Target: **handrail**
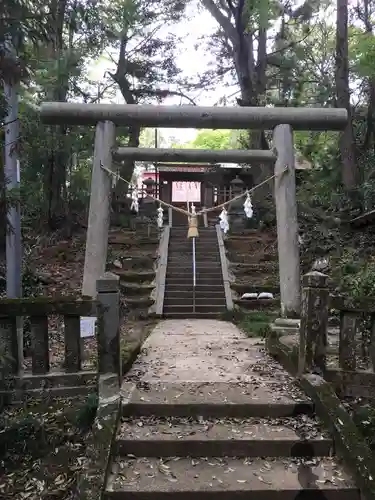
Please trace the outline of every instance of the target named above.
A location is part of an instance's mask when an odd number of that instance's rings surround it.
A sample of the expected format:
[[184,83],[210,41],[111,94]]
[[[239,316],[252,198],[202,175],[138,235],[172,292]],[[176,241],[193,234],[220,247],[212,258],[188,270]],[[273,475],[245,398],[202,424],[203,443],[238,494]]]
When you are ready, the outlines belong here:
[[193,273],[193,313],[195,313],[195,297],[196,277],[196,252],[195,239],[193,236],[192,241],[192,253]]
[[220,258],[224,288],[225,295],[226,305],[227,310],[233,310],[234,306],[233,305],[233,301],[229,277],[228,266],[225,251],[224,243],[221,230],[220,225],[216,225],[217,240],[218,242]]
[[160,240],[158,252],[159,261],[158,262],[158,266],[155,278],[156,290],[156,298],[155,303],[150,309],[151,313],[154,309],[157,316],[161,317],[163,312],[165,289],[166,274],[167,268],[168,256],[168,252],[171,226],[164,226],[162,234]]

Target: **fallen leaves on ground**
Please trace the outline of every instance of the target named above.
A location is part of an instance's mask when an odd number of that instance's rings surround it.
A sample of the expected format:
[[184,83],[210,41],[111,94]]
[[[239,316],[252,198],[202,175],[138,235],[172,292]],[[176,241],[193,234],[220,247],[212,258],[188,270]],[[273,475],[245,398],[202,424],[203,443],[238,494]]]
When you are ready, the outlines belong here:
[[1,452],[0,465],[0,499],[5,500],[31,500],[50,499],[67,500],[72,498],[77,478],[85,459],[86,444],[90,431],[90,421],[83,422],[82,414],[85,410],[88,398],[82,397],[56,399],[51,402],[28,403],[23,406],[6,408],[1,416],[0,431]]

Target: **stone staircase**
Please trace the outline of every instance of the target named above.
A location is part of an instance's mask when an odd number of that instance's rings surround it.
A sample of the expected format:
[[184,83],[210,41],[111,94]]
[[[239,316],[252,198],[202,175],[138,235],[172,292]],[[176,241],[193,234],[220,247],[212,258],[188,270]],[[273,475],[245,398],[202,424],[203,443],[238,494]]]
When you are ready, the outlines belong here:
[[193,246],[192,239],[187,239],[187,227],[183,226],[171,227],[168,255],[168,259],[164,300],[163,317],[168,318],[215,318],[226,310],[226,305],[220,257],[216,231],[216,227],[199,228],[199,237],[195,239],[196,257],[196,287],[193,286]]
[[321,431],[314,415],[313,405],[306,399],[293,402],[293,392],[278,398],[265,398],[261,388],[257,390],[247,384],[218,384],[202,383],[174,384],[140,383],[131,394],[129,402],[122,407],[122,416],[113,450],[114,456],[104,497],[107,500],[155,500],[178,499],[259,500],[360,500],[359,491],[342,467],[332,456],[334,448],[332,439]]
[[335,457],[335,444],[318,419],[312,401],[296,385],[293,378],[272,358],[267,354],[259,339],[247,338],[232,323],[205,319],[161,320],[148,338],[139,357],[123,381],[121,390],[122,398],[121,417],[113,443],[103,500],[196,500],[361,500],[359,490],[339,458]]

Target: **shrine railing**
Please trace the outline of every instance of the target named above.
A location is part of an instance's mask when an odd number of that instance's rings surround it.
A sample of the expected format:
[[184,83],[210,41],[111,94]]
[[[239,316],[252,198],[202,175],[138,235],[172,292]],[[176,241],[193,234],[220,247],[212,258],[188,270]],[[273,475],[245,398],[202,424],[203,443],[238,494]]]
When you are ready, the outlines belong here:
[[[322,374],[326,380],[332,383],[339,394],[346,396],[374,397],[375,379],[375,297],[366,297],[355,299],[340,295],[330,295],[328,276],[317,272],[311,272],[303,276],[302,293],[301,323],[298,338],[288,334],[280,337],[280,341],[287,345],[294,345],[297,349],[296,353],[299,375],[310,372],[317,372]],[[337,324],[332,324],[333,319]]]
[[[69,297],[38,297],[0,300],[0,408],[3,401],[19,401],[28,396],[39,397],[46,394],[65,396],[84,394],[96,389],[100,376],[111,374],[121,377],[121,359],[119,339],[119,277],[107,272],[97,283],[97,299]],[[92,337],[93,351],[84,346],[82,332],[84,320],[91,318],[97,323]],[[21,317],[30,327],[31,354],[30,359],[23,357],[24,329],[19,327]],[[95,356],[91,363],[84,363],[85,354]],[[59,317],[63,319],[62,340],[59,331]]]

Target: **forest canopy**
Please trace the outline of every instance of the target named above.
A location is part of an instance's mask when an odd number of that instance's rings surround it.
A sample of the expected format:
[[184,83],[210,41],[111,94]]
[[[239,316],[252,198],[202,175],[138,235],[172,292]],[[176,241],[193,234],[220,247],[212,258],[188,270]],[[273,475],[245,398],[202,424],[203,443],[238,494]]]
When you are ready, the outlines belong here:
[[[350,6],[348,0],[327,1],[263,0],[117,0],[113,2],[68,0],[43,1],[5,0],[1,16],[0,69],[3,85],[0,104],[2,121],[7,111],[3,86],[15,86],[18,92],[20,136],[14,146],[20,160],[22,180],[20,194],[26,228],[40,220],[52,229],[71,222],[80,214],[86,214],[93,148],[93,129],[88,127],[46,126],[40,123],[37,110],[43,100],[92,103],[101,102],[202,104],[249,106],[298,106],[345,107],[349,112],[350,122],[344,133],[299,132],[295,134],[296,149],[314,166],[306,181],[316,185],[316,202],[337,211],[345,200],[364,209],[372,209],[375,190],[372,165],[375,151],[375,80],[374,1],[360,0]],[[166,145],[219,148],[270,148],[270,138],[266,133],[217,131],[199,131],[195,140],[163,139]],[[207,56],[208,64],[202,64],[199,71],[188,75],[184,63],[184,51],[188,44]],[[118,130],[118,139],[121,145],[140,146],[141,130],[135,126]],[[212,29],[201,28],[195,41],[186,34],[185,23],[196,26],[202,16],[209,16]],[[121,166],[123,177],[130,179],[134,168],[132,162]],[[270,173],[254,167],[254,178],[258,181]],[[149,143],[151,134],[142,132]],[[2,213],[6,209],[2,193]]]

